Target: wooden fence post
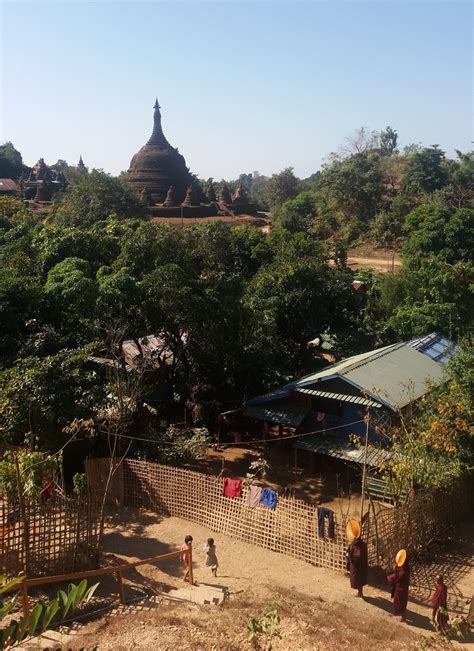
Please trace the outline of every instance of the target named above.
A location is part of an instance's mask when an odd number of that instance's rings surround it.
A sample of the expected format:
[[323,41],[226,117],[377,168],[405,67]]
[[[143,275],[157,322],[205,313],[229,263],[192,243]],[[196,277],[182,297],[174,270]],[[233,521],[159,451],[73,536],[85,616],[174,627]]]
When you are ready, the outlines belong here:
[[19,466],[18,456],[15,454],[15,461],[17,484],[17,488],[20,510],[21,516],[23,523],[23,535],[24,571],[27,578],[29,574],[29,525],[26,510],[21,479],[20,467]]
[[123,580],[122,571],[118,570],[116,574],[117,576],[118,593],[120,602],[123,605],[125,605],[125,598],[124,593]]
[[192,546],[189,548],[187,552],[188,556],[189,572],[189,581],[190,585],[194,585],[193,573],[192,558]]
[[27,589],[27,585],[23,582],[21,586],[22,600],[23,614],[26,618],[29,614],[28,596]]

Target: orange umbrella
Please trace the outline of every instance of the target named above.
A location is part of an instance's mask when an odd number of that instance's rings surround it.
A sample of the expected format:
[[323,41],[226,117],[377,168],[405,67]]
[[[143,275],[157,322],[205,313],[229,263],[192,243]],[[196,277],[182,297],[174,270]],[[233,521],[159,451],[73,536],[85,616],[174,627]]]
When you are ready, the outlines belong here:
[[395,562],[398,567],[402,567],[405,562],[407,555],[407,553],[405,549],[400,549],[397,553],[396,555]]

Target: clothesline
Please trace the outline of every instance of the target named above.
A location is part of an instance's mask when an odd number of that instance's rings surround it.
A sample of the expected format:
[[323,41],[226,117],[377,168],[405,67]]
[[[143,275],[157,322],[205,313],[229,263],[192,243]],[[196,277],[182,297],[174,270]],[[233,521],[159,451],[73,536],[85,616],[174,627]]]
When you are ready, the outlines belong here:
[[[298,434],[295,434],[283,437],[254,440],[224,443],[226,447],[232,447],[242,445],[247,446],[259,443],[271,443],[284,440],[296,439],[320,433],[324,433],[340,429],[340,425],[329,428],[326,428]],[[171,441],[163,441],[124,434],[117,433],[112,435],[122,438],[153,443],[157,445],[163,444],[164,445],[177,445],[177,442]],[[347,427],[366,422],[362,419],[345,424],[342,427]]]

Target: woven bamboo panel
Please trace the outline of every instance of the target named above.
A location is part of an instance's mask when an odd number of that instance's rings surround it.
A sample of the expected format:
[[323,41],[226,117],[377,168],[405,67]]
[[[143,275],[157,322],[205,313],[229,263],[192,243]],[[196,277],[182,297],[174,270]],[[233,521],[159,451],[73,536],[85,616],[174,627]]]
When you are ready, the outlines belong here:
[[97,547],[99,530],[98,510],[89,499],[72,499],[57,496],[50,499],[44,504],[37,499],[24,499],[24,518],[17,503],[11,503],[4,499],[0,499],[0,573],[11,577],[23,571],[29,578],[69,572],[93,567],[97,562]]
[[124,498],[123,466],[120,459],[101,458],[103,459],[85,459],[85,467],[89,490],[95,497],[99,501],[101,501],[108,482],[106,501],[107,504],[116,506],[123,504]]
[[[315,506],[294,498],[279,497],[277,508],[273,511],[261,505],[254,508],[247,507],[245,501],[246,487],[241,498],[230,498],[222,495],[223,479],[193,471],[130,459],[126,459],[123,465],[123,474],[116,482],[123,482],[124,503],[131,506],[153,510],[161,515],[178,517],[192,521],[208,528],[213,533],[222,533],[243,541],[271,550],[290,555],[318,566],[341,571],[345,570],[345,522],[339,522],[336,517],[334,540],[319,539],[317,527],[317,510]],[[90,486],[98,486],[97,476],[107,464],[107,460],[88,460],[87,470]],[[120,492],[121,488],[115,486],[114,491]]]
[[452,484],[449,490],[442,490],[420,491],[411,497],[402,505],[396,508],[384,507],[379,509],[377,513],[370,512],[368,519],[364,524],[363,532],[368,542],[369,552],[369,562],[374,565],[381,565],[388,568],[392,566],[396,552],[401,548],[407,549],[411,556],[418,556],[424,552],[435,539],[439,539],[449,532],[450,526],[464,517],[472,509],[473,495],[472,487],[468,481]]

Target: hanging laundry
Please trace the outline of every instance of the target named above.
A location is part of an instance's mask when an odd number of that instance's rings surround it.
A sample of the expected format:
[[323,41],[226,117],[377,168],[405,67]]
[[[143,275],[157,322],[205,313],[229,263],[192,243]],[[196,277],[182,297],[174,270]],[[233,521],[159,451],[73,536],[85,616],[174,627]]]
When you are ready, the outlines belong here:
[[330,509],[323,507],[318,507],[317,511],[318,527],[318,533],[320,538],[324,538],[325,536],[324,530],[325,526],[325,522],[326,516],[328,519],[328,538],[333,539],[335,535],[335,529],[334,512]]
[[233,479],[226,477],[224,479],[222,495],[230,497],[241,497],[242,493],[242,483],[240,479]]
[[262,491],[260,499],[260,503],[266,507],[273,510],[277,507],[277,493],[273,490],[265,487]]
[[251,508],[257,507],[260,502],[262,490],[261,486],[250,485],[247,492],[246,497],[246,505]]

